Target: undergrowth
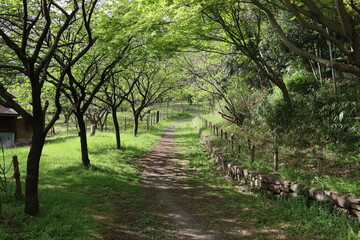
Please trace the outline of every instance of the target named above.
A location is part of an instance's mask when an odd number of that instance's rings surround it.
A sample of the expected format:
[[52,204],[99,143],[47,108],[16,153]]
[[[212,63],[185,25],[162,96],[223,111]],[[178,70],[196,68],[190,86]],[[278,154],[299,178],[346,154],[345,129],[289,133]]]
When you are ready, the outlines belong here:
[[[213,228],[217,229],[225,235],[228,235],[235,231],[240,232],[246,232],[246,237],[257,239],[341,239],[359,239],[360,235],[360,224],[339,213],[331,211],[329,207],[321,204],[309,205],[309,202],[304,198],[285,199],[281,198],[272,200],[262,195],[249,194],[248,192],[239,192],[238,188],[231,182],[225,180],[213,160],[209,160],[204,145],[199,142],[198,130],[193,127],[191,123],[187,123],[176,129],[175,136],[176,145],[182,159],[188,161],[189,166],[197,170],[198,173],[192,177],[189,181],[194,182],[206,182],[206,190],[203,196],[196,197],[203,199],[199,206],[209,218],[213,220]],[[234,229],[226,229],[226,222],[233,218],[243,229],[239,230],[234,225]]]
[[[211,141],[216,145],[223,149],[222,151],[226,153],[226,158],[249,169],[256,170],[262,173],[272,173],[279,174],[283,179],[310,184],[315,187],[327,190],[334,190],[342,194],[348,194],[354,196],[360,196],[360,181],[359,177],[360,169],[359,160],[357,155],[350,155],[352,160],[352,164],[346,162],[346,158],[334,158],[334,152],[328,151],[326,155],[329,159],[325,159],[324,166],[324,175],[320,177],[317,176],[317,161],[313,153],[309,153],[300,148],[298,149],[284,143],[280,146],[279,161],[279,169],[276,173],[273,168],[273,145],[271,141],[271,137],[264,128],[258,128],[254,127],[250,130],[247,129],[248,126],[241,128],[229,124],[219,116],[208,114],[202,116],[227,132],[235,134],[235,145],[232,151],[229,144],[219,138],[215,138]],[[251,144],[255,145],[256,149],[254,163],[250,159],[250,151],[248,147],[247,139],[251,139]],[[199,118],[196,123],[203,128],[203,130],[214,136],[216,135],[208,128],[205,127]],[[240,146],[241,153],[238,152],[237,146]]]

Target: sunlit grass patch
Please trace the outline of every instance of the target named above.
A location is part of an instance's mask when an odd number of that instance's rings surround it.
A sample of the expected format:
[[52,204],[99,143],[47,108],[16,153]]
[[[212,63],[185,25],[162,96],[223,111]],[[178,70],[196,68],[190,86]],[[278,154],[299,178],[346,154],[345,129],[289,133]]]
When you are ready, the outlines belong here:
[[[310,204],[306,199],[302,198],[286,199],[282,198],[276,199],[270,199],[263,195],[243,193],[237,189],[233,183],[224,179],[223,174],[219,174],[219,168],[215,165],[213,160],[204,153],[205,146],[199,141],[198,132],[189,122],[179,127],[175,133],[175,139],[180,158],[188,162],[188,166],[197,170],[197,174],[190,178],[191,184],[202,183],[206,183],[206,189],[202,195],[202,202],[193,201],[212,220],[214,229],[223,229],[223,234],[230,234],[235,231],[245,233],[254,239],[335,239],[339,240],[346,239],[351,239],[355,240],[360,238],[360,224],[344,215],[339,214],[333,211],[327,206],[319,204]],[[238,229],[234,228],[225,230],[230,220],[235,222],[243,228]]]
[[[158,143],[164,130],[168,128],[175,120],[185,117],[179,115],[177,118],[165,119],[153,127],[147,132],[141,131],[137,137],[133,137],[131,129],[121,133],[122,141],[122,149],[116,149],[115,135],[113,130],[97,132],[95,136],[88,136],[89,155],[92,166],[86,170],[81,163],[80,140],[76,131],[63,132],[47,139],[40,163],[39,193],[40,205],[40,215],[33,217],[23,215],[23,202],[15,200],[12,194],[0,194],[3,207],[3,213],[0,222],[0,240],[12,239],[59,239],[64,240],[69,239],[94,239],[101,220],[98,216],[103,216],[106,211],[114,211],[115,205],[124,206],[135,209],[142,208],[138,198],[141,193],[138,177],[140,170],[135,163],[135,159],[145,155]],[[30,147],[25,146],[15,148],[5,149],[5,158],[10,162],[12,155],[17,155],[20,163],[21,179],[24,187],[26,168],[26,159]]]

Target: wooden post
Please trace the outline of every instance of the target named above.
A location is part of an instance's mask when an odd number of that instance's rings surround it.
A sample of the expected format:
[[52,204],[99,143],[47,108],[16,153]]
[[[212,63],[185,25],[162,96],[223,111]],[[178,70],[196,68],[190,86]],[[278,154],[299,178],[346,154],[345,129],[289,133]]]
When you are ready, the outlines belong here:
[[255,146],[251,146],[251,163],[253,163],[255,158]]
[[156,113],[156,123],[158,124],[160,120],[160,113],[158,110]]
[[219,137],[219,127],[216,127],[216,136]]
[[126,116],[124,119],[124,130],[125,132],[127,127],[126,124],[127,126]]
[[251,140],[249,139],[247,140],[248,146],[249,151],[251,151]]
[[320,177],[322,177],[323,173],[323,162],[324,158],[322,150],[320,153],[319,151],[316,155],[317,160],[318,158],[317,174]]
[[220,129],[220,135],[221,141],[223,138],[223,131],[224,130]]
[[228,141],[227,136],[228,135],[226,131],[224,134],[224,137],[225,141]]
[[14,154],[13,159],[14,174],[13,176],[15,180],[16,185],[15,196],[18,200],[22,200],[23,199],[21,183],[20,179],[20,175],[18,159],[16,155],[15,156]]
[[241,146],[239,144],[237,148],[238,150],[238,154],[241,154]]
[[230,139],[231,150],[235,149],[234,148],[234,134],[230,134],[230,138],[229,141]]
[[147,114],[146,125],[146,131],[150,130],[149,129],[149,117]]
[[278,171],[278,164],[279,158],[278,153],[279,155],[278,145],[277,136],[274,136],[274,158],[273,156],[274,164],[273,162],[274,166],[274,170],[277,171]]

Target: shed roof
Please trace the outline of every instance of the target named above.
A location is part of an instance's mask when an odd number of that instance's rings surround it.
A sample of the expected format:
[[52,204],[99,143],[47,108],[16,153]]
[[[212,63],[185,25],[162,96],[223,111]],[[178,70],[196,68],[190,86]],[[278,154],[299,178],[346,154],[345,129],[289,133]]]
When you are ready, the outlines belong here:
[[5,107],[1,105],[0,106],[0,116],[7,116],[16,117],[20,115],[14,110],[15,109]]

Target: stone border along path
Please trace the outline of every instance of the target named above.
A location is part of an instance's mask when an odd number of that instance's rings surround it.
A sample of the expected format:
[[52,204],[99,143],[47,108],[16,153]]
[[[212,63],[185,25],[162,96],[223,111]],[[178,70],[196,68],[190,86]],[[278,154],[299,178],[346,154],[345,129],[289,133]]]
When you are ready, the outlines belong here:
[[172,147],[173,143],[173,135],[174,129],[182,123],[190,120],[184,120],[174,124],[171,128],[168,129],[161,141],[149,154],[140,160],[141,164],[144,168],[141,178],[141,183],[146,193],[147,197],[145,201],[148,206],[156,208],[156,212],[164,216],[170,222],[169,227],[169,232],[173,232],[174,238],[171,239],[215,240],[224,239],[218,236],[216,232],[208,228],[212,225],[205,219],[205,215],[198,210],[193,208],[190,199],[192,193],[197,191],[204,186],[190,186],[187,182],[187,176],[189,172],[183,170],[179,170],[174,164],[174,155]]
[[[233,180],[243,185],[246,185],[254,189],[277,196],[286,197],[294,197],[302,195],[313,201],[326,202],[330,203],[333,207],[341,212],[344,212],[360,221],[360,197],[355,197],[329,190],[317,189],[302,183],[280,179],[279,176],[267,174],[262,174],[257,171],[245,169],[244,167],[231,163],[231,160],[223,158],[223,154],[216,146],[212,146],[211,141],[213,137],[205,133],[201,133],[201,137],[208,147],[211,153],[216,159],[217,164],[221,166],[222,170]],[[197,128],[199,130],[198,125]]]

